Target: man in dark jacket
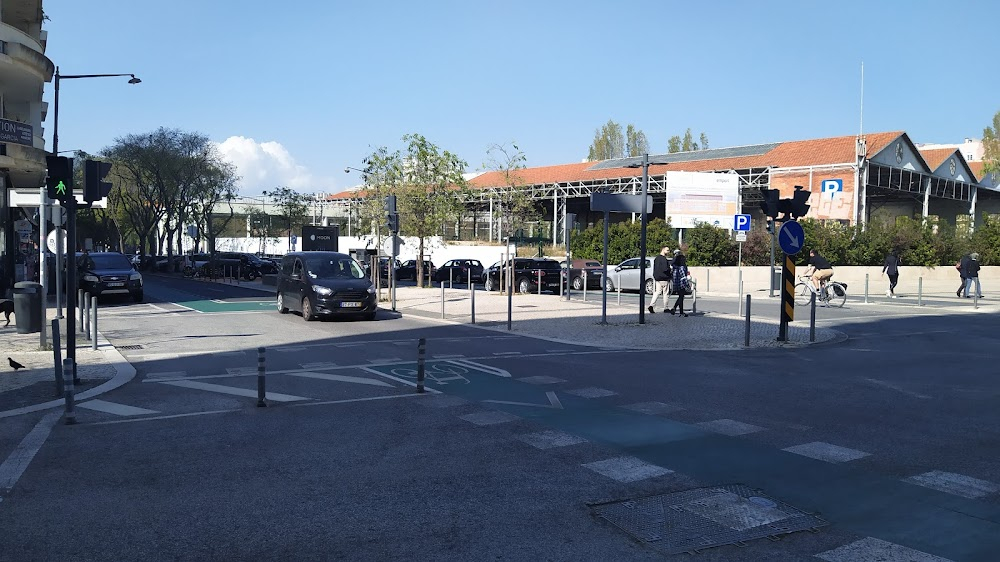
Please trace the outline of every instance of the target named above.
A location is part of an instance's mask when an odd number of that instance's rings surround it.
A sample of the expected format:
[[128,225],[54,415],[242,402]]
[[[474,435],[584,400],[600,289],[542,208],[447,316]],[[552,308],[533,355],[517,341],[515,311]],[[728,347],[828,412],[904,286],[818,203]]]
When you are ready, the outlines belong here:
[[653,305],[661,294],[665,313],[668,307],[668,302],[671,285],[671,265],[668,257],[670,254],[670,247],[664,246],[661,250],[660,254],[655,257],[653,261],[653,278],[656,284],[652,299],[648,308],[650,314],[655,313]]
[[973,283],[975,286],[975,291],[977,298],[982,298],[982,292],[978,274],[980,267],[978,260],[979,257],[978,253],[971,253],[963,271],[965,279],[965,294],[966,298],[972,298],[970,293]]
[[894,289],[898,282],[899,276],[898,268],[901,264],[898,255],[898,251],[894,249],[885,258],[882,275],[887,275],[889,280],[889,288],[886,292],[886,297],[895,298]]
[[961,297],[963,296],[963,292],[966,292],[967,284],[967,270],[971,255],[967,254],[962,256],[956,266],[959,272],[961,280],[961,284],[956,292],[956,296]]

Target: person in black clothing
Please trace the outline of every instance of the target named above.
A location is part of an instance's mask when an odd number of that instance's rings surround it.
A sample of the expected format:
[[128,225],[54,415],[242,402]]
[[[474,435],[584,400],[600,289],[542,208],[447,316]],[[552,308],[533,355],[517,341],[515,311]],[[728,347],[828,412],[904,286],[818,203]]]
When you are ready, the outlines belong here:
[[831,264],[815,250],[809,250],[810,257],[807,268],[803,273],[804,276],[810,277],[814,287],[821,295],[825,295],[825,288],[826,282],[832,278],[834,272]]
[[971,298],[971,290],[974,283],[975,286],[975,293],[978,298],[982,298],[982,292],[978,274],[980,267],[978,260],[980,255],[974,252],[970,254],[969,259],[966,264],[964,271],[965,283],[965,298]]
[[882,275],[888,275],[889,283],[889,287],[886,292],[886,296],[892,298],[896,298],[894,291],[894,289],[898,282],[899,276],[898,266],[902,265],[898,256],[898,251],[894,249],[885,258]]
[[679,249],[674,251],[674,258],[672,264],[672,271],[673,291],[677,295],[677,299],[673,308],[669,309],[670,314],[672,315],[679,311],[680,315],[685,317],[689,316],[684,311],[683,305],[684,301],[684,297],[690,289],[690,275],[686,263],[686,258]]
[[967,274],[968,264],[971,258],[969,254],[967,254],[962,256],[956,266],[961,278],[961,283],[956,293],[956,297],[962,297],[964,292],[966,292],[967,282]]
[[664,312],[667,312],[671,281],[671,265],[668,257],[670,254],[670,247],[664,246],[661,250],[660,254],[655,257],[653,261],[653,278],[656,284],[656,289],[653,294],[652,300],[647,308],[650,314],[654,314],[654,305],[658,297],[662,294]]

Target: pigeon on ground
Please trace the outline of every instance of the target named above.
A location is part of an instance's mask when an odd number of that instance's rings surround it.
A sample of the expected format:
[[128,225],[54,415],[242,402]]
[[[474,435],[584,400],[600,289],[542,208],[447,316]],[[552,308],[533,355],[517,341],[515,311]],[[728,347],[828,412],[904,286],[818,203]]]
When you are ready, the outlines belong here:
[[22,368],[26,368],[21,364],[9,357],[8,356],[8,360],[11,367],[16,371]]

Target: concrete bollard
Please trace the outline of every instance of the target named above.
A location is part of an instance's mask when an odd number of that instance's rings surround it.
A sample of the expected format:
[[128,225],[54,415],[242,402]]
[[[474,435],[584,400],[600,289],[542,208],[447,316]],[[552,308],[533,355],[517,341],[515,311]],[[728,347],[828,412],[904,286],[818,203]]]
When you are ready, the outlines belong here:
[[425,348],[426,342],[425,338],[419,338],[418,343],[417,377],[416,393],[425,393],[424,383],[425,377],[425,369],[424,365],[425,357]]
[[92,299],[91,307],[92,315],[92,350],[97,352],[98,348],[98,299],[95,295]]
[[747,294],[746,296],[745,313],[745,346],[748,347],[750,346],[751,320],[751,295]]
[[84,330],[84,308],[85,298],[86,292],[82,289],[78,289],[78,297],[76,303],[78,309],[76,313],[79,319],[77,323],[76,328],[82,334]]
[[[74,396],[75,391],[73,377],[64,377],[64,397],[65,401],[64,422],[67,425],[72,425],[76,423]],[[69,358],[63,359],[63,373],[69,373],[73,372],[73,360]]]
[[257,392],[258,396],[257,401],[257,407],[266,407],[267,405],[265,400],[266,396],[266,374],[265,357],[266,347],[258,347],[257,384]]
[[542,289],[542,285],[541,280],[542,274],[541,270],[539,270],[535,273],[537,273],[537,294],[541,296]]
[[61,347],[59,323],[58,319],[51,320],[52,334],[52,344],[54,359],[55,389],[55,397],[60,396],[63,391],[64,383],[61,356]]
[[617,305],[620,306],[621,306],[621,290],[620,286],[615,288],[617,289]]
[[710,270],[706,270],[705,283],[705,290],[706,292],[710,292]]
[[867,273],[865,274],[864,297],[864,303],[867,304],[869,303],[869,274]]
[[918,300],[917,302],[918,306],[922,306],[922,276],[921,276],[919,277],[918,278]]
[[584,269],[582,272],[583,282],[583,302],[587,302],[587,289],[588,283],[587,270]]
[[815,342],[815,331],[816,309],[816,294],[812,292],[810,299],[810,322],[809,339],[810,343]]

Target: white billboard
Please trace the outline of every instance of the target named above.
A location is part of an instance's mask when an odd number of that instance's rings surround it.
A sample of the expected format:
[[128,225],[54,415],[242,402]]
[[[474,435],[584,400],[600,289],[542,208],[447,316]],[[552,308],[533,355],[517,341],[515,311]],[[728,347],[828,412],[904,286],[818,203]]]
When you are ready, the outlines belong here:
[[720,173],[672,172],[666,173],[666,201],[665,214],[674,228],[693,228],[699,223],[708,223],[731,231],[734,227],[734,215],[739,214],[739,178],[738,174]]

